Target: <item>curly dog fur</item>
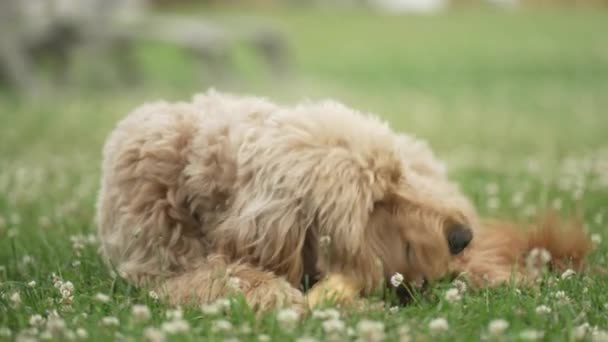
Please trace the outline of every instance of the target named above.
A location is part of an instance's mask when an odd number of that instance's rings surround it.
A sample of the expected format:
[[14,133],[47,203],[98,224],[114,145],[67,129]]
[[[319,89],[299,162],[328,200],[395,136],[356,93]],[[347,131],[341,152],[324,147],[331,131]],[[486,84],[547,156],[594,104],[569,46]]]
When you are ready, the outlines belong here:
[[[511,270],[515,256],[494,259],[498,265],[484,266],[487,253],[511,253],[494,241],[503,237],[491,237],[485,242],[476,237],[468,252],[460,253],[481,229],[476,212],[467,199],[447,177],[444,165],[438,161],[424,142],[390,130],[387,124],[373,116],[355,111],[333,101],[306,103],[293,107],[281,107],[261,98],[232,96],[211,90],[187,103],[155,103],[142,106],[122,120],[108,138],[103,151],[102,180],[97,209],[97,217],[103,257],[128,281],[162,291],[171,303],[205,303],[239,290],[255,310],[266,310],[285,305],[304,306],[303,284],[317,283],[308,298],[314,304],[322,300],[321,292],[333,287],[347,297],[369,293],[383,284],[395,272],[403,273],[407,281],[433,280],[452,272],[464,271],[504,279],[504,272],[492,273],[495,267]],[[522,254],[527,246],[524,242],[515,242]],[[514,242],[518,237],[501,229]]]
[[[584,225],[578,220],[560,220],[554,213],[549,212],[545,216],[541,216],[536,223],[527,225],[495,220],[489,220],[483,223],[483,228],[477,232],[475,239],[467,249],[451,262],[453,270],[464,273],[474,286],[479,287],[494,286],[513,281],[516,285],[531,285],[543,274],[539,272],[547,265],[550,271],[562,272],[570,268],[578,272],[584,270],[585,266],[584,262],[586,257],[593,248],[593,245],[584,229]],[[539,264],[532,254],[535,249],[546,251],[550,259],[545,266],[543,261]]]

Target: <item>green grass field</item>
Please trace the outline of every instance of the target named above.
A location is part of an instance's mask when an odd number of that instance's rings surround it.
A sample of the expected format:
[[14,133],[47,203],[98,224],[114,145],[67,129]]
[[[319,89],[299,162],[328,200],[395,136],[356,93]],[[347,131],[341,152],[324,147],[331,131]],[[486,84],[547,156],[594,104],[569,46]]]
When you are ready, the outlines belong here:
[[[159,98],[184,99],[212,85],[221,90],[266,95],[284,104],[303,99],[337,98],[352,106],[384,116],[395,128],[428,140],[439,156],[447,161],[452,175],[485,216],[527,219],[544,208],[556,208],[566,216],[582,213],[588,230],[603,240],[588,262],[602,266],[607,263],[608,181],[608,18],[607,12],[567,11],[507,13],[467,11],[431,16],[386,16],[355,11],[340,12],[328,11],[276,12],[245,17],[239,12],[215,12],[201,14],[235,28],[250,20],[265,21],[282,30],[288,37],[293,59],[289,76],[271,77],[256,58],[244,49],[237,52],[234,76],[218,84],[194,71],[194,62],[165,46],[145,46],[138,52],[147,72],[143,84],[136,87],[115,86],[79,87],[26,101],[0,93],[0,341],[30,337],[63,340],[70,338],[93,340],[139,340],[153,328],[165,331],[168,340],[295,340],[301,338],[374,340],[382,330],[387,340],[522,340],[544,334],[544,340],[565,341],[580,338],[608,342],[608,276],[597,274],[577,274],[565,280],[553,274],[537,289],[517,289],[507,286],[497,289],[465,292],[460,301],[450,302],[444,297],[451,283],[440,283],[410,306],[392,310],[371,309],[365,312],[341,312],[340,321],[309,317],[290,327],[285,327],[286,314],[270,314],[258,319],[236,298],[225,313],[214,314],[196,307],[184,307],[182,326],[166,315],[170,308],[110,274],[97,256],[93,218],[99,174],[101,144],[117,120],[139,103]],[[499,318],[509,323],[502,335],[491,335],[488,325]],[[434,331],[428,325],[436,318],[445,318],[450,326],[446,332]],[[140,312],[133,315],[132,306],[146,304],[151,312],[149,320]],[[52,273],[74,285],[55,288]],[[49,320],[42,324],[35,315]]]

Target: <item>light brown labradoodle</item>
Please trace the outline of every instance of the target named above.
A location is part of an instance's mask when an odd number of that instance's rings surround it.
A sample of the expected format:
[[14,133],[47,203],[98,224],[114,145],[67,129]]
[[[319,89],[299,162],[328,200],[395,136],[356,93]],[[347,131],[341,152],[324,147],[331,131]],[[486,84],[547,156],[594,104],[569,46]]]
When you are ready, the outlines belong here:
[[[306,304],[302,284],[316,284],[308,295],[308,305],[315,305],[325,298],[326,290],[344,299],[367,294],[380,287],[396,272],[403,274],[406,282],[434,280],[449,273],[485,271],[478,259],[502,248],[472,238],[480,230],[476,212],[464,195],[447,179],[445,168],[424,142],[393,131],[376,117],[358,112],[333,101],[303,104],[293,107],[280,107],[262,98],[232,96],[211,90],[187,103],[155,103],[142,106],[122,120],[108,138],[103,151],[102,178],[97,210],[99,232],[104,259],[130,282],[162,291],[171,303],[206,303],[239,291],[254,309],[263,311],[285,305],[302,307]],[[511,270],[515,258],[508,257],[489,267]],[[459,256],[472,239],[476,249]],[[518,244],[521,253],[530,246]]]

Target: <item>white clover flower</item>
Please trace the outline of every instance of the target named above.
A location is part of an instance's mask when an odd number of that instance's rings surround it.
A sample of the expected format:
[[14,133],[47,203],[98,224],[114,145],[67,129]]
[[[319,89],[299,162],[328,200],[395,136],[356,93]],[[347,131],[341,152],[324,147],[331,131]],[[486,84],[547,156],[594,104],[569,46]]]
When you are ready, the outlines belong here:
[[9,328],[5,327],[1,327],[3,328],[0,328],[0,337],[3,337],[10,338],[12,334],[12,332]]
[[220,308],[221,309],[225,311],[226,310],[230,309],[231,303],[229,299],[224,298],[220,298],[215,301],[215,302]]
[[110,327],[113,326],[119,326],[120,324],[120,322],[118,318],[113,316],[107,316],[102,318],[101,323],[104,326]]
[[81,256],[82,252],[85,248],[89,241],[88,237],[84,235],[80,234],[81,235],[76,235],[70,236],[70,240],[72,243],[72,248],[77,256]]
[[501,335],[507,330],[509,326],[509,322],[503,319],[495,319],[490,322],[488,326],[488,330],[490,334],[491,335],[496,336]]
[[157,292],[153,290],[152,290],[148,292],[148,296],[152,299],[156,301],[159,299],[159,296]]
[[221,309],[217,303],[211,303],[209,304],[202,304],[200,308],[202,313],[210,316],[219,314],[221,311]]
[[555,297],[558,301],[558,303],[563,304],[569,303],[570,299],[564,291],[558,291],[555,293]]
[[230,307],[230,300],[223,298],[221,298],[211,303],[206,304],[202,304],[200,308],[202,313],[203,313],[210,316],[219,314],[226,311],[231,308]]
[[319,243],[320,247],[325,248],[327,248],[331,242],[331,237],[327,235],[326,235],[319,237]]
[[520,339],[525,340],[532,341],[539,340],[543,339],[544,335],[544,332],[542,331],[531,329],[528,329],[521,331],[519,335]]
[[411,337],[410,335],[411,329],[409,325],[401,325],[397,330],[398,335],[399,337],[399,341],[402,342],[409,342],[411,341]]
[[269,336],[265,334],[261,334],[257,336],[257,340],[260,342],[270,342],[271,340],[270,336]]
[[66,328],[66,324],[64,320],[58,315],[56,311],[54,311],[48,316],[47,321],[46,327],[49,332],[54,335],[58,335],[64,332]]
[[46,228],[50,227],[51,223],[51,221],[49,217],[47,216],[42,216],[38,218],[38,223],[42,228]]
[[85,329],[81,328],[78,328],[76,331],[76,335],[79,339],[83,339],[83,340],[88,338],[88,333]]
[[410,285],[411,286],[418,289],[422,289],[422,286],[423,288],[425,282],[423,277],[419,276],[420,277],[417,277],[409,283]]
[[313,318],[319,319],[322,320],[335,319],[339,319],[341,313],[337,310],[332,308],[327,308],[329,309],[321,310],[314,310],[312,313]]
[[227,284],[231,289],[236,290],[240,290],[241,288],[241,279],[237,277],[230,277]]
[[526,259],[526,267],[531,271],[538,272],[544,268],[551,260],[551,256],[550,252],[543,248],[533,248],[529,253]]
[[144,322],[150,319],[151,317],[151,313],[149,309],[146,305],[137,304],[132,306],[132,315],[134,319],[135,320],[139,322]]
[[213,332],[226,332],[230,331],[234,328],[233,327],[232,323],[226,320],[222,319],[218,320],[216,320],[212,322],[212,326],[211,328]]
[[594,327],[591,332],[591,341],[594,342],[608,342],[608,331],[603,330],[598,328],[599,327]]
[[575,271],[571,269],[568,269],[561,274],[561,279],[563,280],[568,279],[574,275],[575,275]]
[[404,278],[402,274],[398,272],[397,272],[391,276],[390,281],[393,287],[398,287],[403,284]]
[[101,293],[97,293],[94,297],[95,300],[102,303],[107,303],[110,301],[110,297],[108,295]]
[[325,333],[327,334],[331,334],[343,332],[345,329],[345,324],[342,320],[338,319],[331,319],[327,320],[322,323],[322,327]]
[[33,280],[27,283],[28,287],[33,288],[36,286],[36,281]]
[[525,207],[524,206],[523,212],[524,216],[529,217],[530,217],[536,214],[537,208],[533,205],[530,204]]
[[303,336],[305,337],[300,337],[296,339],[296,342],[318,342],[318,340],[312,337],[311,337]]
[[577,201],[581,199],[583,195],[585,190],[582,188],[576,188],[572,194],[572,199]]
[[29,320],[29,325],[33,327],[36,327],[40,328],[45,325],[45,320],[41,315],[37,314],[33,315],[32,315]]
[[60,290],[61,293],[68,293],[72,294],[74,290],[74,285],[69,281],[63,283],[62,284],[59,290]]
[[551,313],[553,311],[548,306],[544,305],[539,305],[541,306],[537,306],[535,310],[536,314],[541,315],[546,315]]
[[434,332],[445,332],[449,330],[449,326],[448,321],[444,318],[437,318],[430,321],[428,326],[431,331]]
[[385,325],[381,322],[364,319],[357,324],[357,330],[359,337],[361,341],[382,341],[385,337]]
[[467,290],[467,285],[465,281],[458,279],[457,279],[452,282],[452,285],[457,289],[460,294],[464,294]]
[[524,200],[524,193],[520,192],[517,192],[512,195],[511,202],[512,207],[517,208],[521,206],[523,204]]
[[34,258],[32,256],[28,255],[24,255],[22,259],[21,264],[24,266],[31,264],[34,262]]
[[447,290],[445,294],[445,299],[449,302],[453,303],[454,302],[460,301],[462,298],[460,293],[458,289],[456,288],[452,288],[448,290]]
[[573,328],[572,335],[572,340],[577,341],[583,340],[591,329],[590,324],[586,322]]
[[594,217],[594,220],[595,224],[600,225],[603,223],[603,214],[602,212],[598,212]]
[[63,335],[64,335],[65,340],[72,341],[76,339],[76,335],[73,331],[68,329],[69,330],[65,330]]
[[597,245],[601,244],[602,240],[602,236],[599,234],[596,233],[591,235],[591,241],[596,245]]
[[561,198],[556,198],[552,201],[552,205],[553,209],[560,211],[562,207],[562,202]]
[[58,276],[54,273],[51,274],[53,285],[56,289],[59,289],[63,283],[63,280]]
[[400,308],[397,306],[393,306],[389,308],[389,312],[392,314],[395,314],[399,312]]
[[[22,341],[27,341],[25,342],[33,341],[37,341],[38,329],[36,328],[28,328],[20,331],[17,335],[15,340],[19,342]],[[44,334],[40,334],[40,339],[44,339]]]
[[95,234],[88,234],[86,237],[87,243],[90,245],[96,245],[97,243],[97,236],[96,238]]
[[18,236],[18,230],[16,228],[12,228],[8,230],[7,233],[8,238],[13,239],[17,236]]
[[[45,340],[49,341],[53,339],[53,336],[51,332],[47,330],[44,331],[39,334],[40,340]],[[32,341],[35,341],[35,339],[32,339]],[[27,339],[26,340],[27,342]]]
[[163,331],[169,334],[176,334],[188,332],[190,330],[190,326],[188,322],[180,318],[171,321],[165,322],[161,325],[162,331]]
[[252,331],[252,330],[251,326],[247,323],[243,323],[239,328],[239,332],[244,335],[250,335]]
[[61,302],[61,303],[65,305],[69,305],[72,304],[73,300],[74,286],[71,281],[60,281],[56,282],[55,286],[59,285],[59,291],[62,297]]
[[290,329],[296,324],[299,319],[299,315],[297,311],[293,310],[294,309],[286,308],[288,309],[283,309],[278,312],[276,318],[283,328]]
[[183,318],[183,313],[182,309],[178,307],[172,310],[171,309],[166,311],[166,315],[167,319],[172,320],[178,320]]
[[13,307],[14,308],[18,308],[22,303],[20,292],[16,291],[12,293],[9,298]]
[[493,197],[488,198],[487,205],[488,208],[494,210],[498,209],[500,206],[500,199],[497,197],[491,196]]
[[485,189],[487,194],[490,195],[494,195],[498,194],[499,190],[499,185],[495,183],[487,183]]
[[145,341],[150,342],[164,342],[165,340],[165,334],[163,331],[153,327],[148,327],[144,329],[144,334],[143,334]]

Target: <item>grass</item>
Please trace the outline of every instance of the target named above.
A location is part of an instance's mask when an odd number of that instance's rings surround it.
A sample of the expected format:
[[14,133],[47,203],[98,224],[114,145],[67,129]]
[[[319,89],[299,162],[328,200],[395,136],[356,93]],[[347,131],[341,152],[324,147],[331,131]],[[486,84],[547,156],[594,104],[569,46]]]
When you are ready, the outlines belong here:
[[[387,16],[355,11],[314,11],[254,13],[216,11],[200,14],[236,28],[248,21],[263,21],[281,29],[288,37],[294,59],[289,76],[272,77],[246,49],[238,50],[233,76],[219,83],[199,73],[195,62],[165,46],[147,45],[138,52],[145,69],[144,82],[137,87],[99,85],[49,93],[29,102],[0,93],[0,320],[0,341],[27,335],[31,316],[56,310],[71,333],[84,328],[89,340],[140,339],[146,327],[161,327],[170,308],[108,273],[87,237],[96,231],[92,220],[98,181],[101,143],[116,121],[135,105],[154,98],[184,99],[194,92],[213,85],[224,90],[264,94],[287,104],[303,98],[335,97],[355,107],[381,114],[396,128],[427,139],[484,215],[523,219],[546,207],[556,207],[567,216],[581,211],[588,230],[606,239],[608,191],[608,46],[604,37],[608,29],[606,12],[566,11],[506,13],[466,11],[434,16]],[[576,275],[564,281],[548,275],[541,288],[517,290],[508,286],[464,294],[462,300],[454,304],[443,298],[451,283],[439,283],[416,303],[393,312],[386,310],[342,313],[347,338],[364,319],[382,322],[388,340],[398,340],[406,325],[415,340],[476,340],[488,335],[488,323],[497,318],[510,322],[503,340],[519,340],[522,332],[532,329],[544,332],[546,340],[569,341],[576,326],[586,323],[599,328],[591,338],[606,340],[608,293],[608,278],[602,274]],[[210,315],[195,307],[184,308],[184,319],[191,325],[188,332],[167,336],[173,340],[224,339],[258,340],[263,335],[280,342],[306,336],[327,340],[322,319],[305,318],[291,330],[285,329],[272,313],[258,320],[237,298],[226,314]],[[62,305],[62,295],[52,282],[53,273],[74,284],[72,305]],[[136,322],[131,314],[133,304],[146,304],[152,312],[149,322]],[[447,318],[449,332],[435,335],[427,328],[433,318]],[[604,266],[608,249],[601,242],[589,262]],[[103,326],[103,317],[117,317],[119,326]],[[536,307],[546,304],[552,312],[538,315]],[[556,292],[563,290],[570,300],[565,302],[556,299]],[[97,292],[110,296],[108,303],[96,299]],[[20,293],[21,305],[15,305],[15,292]],[[65,331],[52,337],[64,340]],[[51,318],[56,331],[63,331]]]

